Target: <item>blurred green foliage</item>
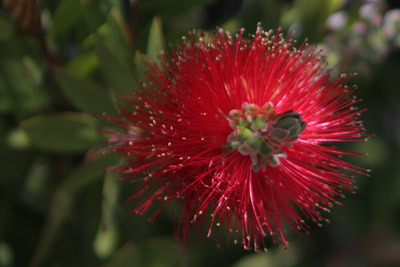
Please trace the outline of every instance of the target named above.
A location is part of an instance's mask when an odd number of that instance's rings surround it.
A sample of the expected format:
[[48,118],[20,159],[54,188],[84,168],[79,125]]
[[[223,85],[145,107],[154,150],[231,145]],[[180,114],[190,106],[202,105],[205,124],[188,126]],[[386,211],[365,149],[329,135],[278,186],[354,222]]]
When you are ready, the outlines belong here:
[[[397,1],[293,0],[224,0],[129,1],[107,0],[40,0],[39,15],[30,5],[37,5],[36,0],[3,0],[0,14],[0,266],[166,266],[391,266],[400,266],[400,78],[400,16]],[[200,247],[194,239],[184,253],[172,236],[172,211],[167,207],[153,225],[143,216],[129,214],[129,205],[121,204],[135,185],[120,183],[116,172],[106,172],[108,167],[121,163],[115,155],[102,153],[106,139],[100,130],[106,125],[99,115],[103,113],[117,115],[115,94],[126,93],[136,88],[135,80],[141,79],[142,58],[146,56],[157,62],[157,53],[194,28],[213,31],[217,25],[233,32],[244,26],[251,34],[260,20],[265,29],[281,27],[284,33],[294,32],[292,36],[302,41],[307,36],[310,43],[322,47],[330,64],[345,64],[342,71],[360,73],[353,81],[360,87],[356,94],[365,100],[360,105],[369,109],[363,116],[367,130],[376,135],[370,142],[346,145],[346,149],[369,153],[369,157],[349,158],[352,162],[373,170],[370,177],[356,177],[359,188],[357,195],[349,195],[342,207],[336,207],[329,217],[331,223],[307,236],[288,235],[291,242],[287,250],[272,245],[268,253],[246,252],[239,246],[216,248],[214,240],[205,240]],[[35,15],[40,16],[40,24],[36,26]]]

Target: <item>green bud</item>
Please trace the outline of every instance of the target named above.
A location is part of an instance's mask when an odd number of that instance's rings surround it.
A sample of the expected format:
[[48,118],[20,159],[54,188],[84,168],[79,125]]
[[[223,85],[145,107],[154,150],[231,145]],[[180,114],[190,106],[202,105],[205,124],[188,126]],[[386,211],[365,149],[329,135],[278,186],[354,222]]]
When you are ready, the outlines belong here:
[[238,130],[238,135],[240,139],[245,140],[246,140],[252,136],[252,131],[250,129],[242,127],[239,127]]
[[233,149],[238,147],[242,144],[241,143],[240,141],[232,141],[231,144],[231,146]]
[[280,162],[278,157],[274,155],[270,157],[269,161],[269,165],[273,166],[271,167],[275,167],[279,166]]
[[257,114],[259,111],[259,107],[257,105],[253,104],[249,104],[247,108],[248,111],[253,114]]
[[277,139],[283,139],[287,138],[287,137],[289,133],[289,131],[284,129],[279,128],[275,128],[277,129],[274,129],[271,133],[272,136]]
[[285,129],[289,129],[297,125],[298,125],[299,122],[298,119],[291,117],[286,117],[284,118],[280,118],[276,126],[277,127]]
[[260,166],[258,164],[254,164],[252,165],[252,169],[255,173],[256,172],[260,171]]
[[260,137],[256,136],[252,136],[246,140],[245,144],[247,144],[256,154],[260,149],[263,142],[264,142]]
[[265,156],[269,154],[270,152],[271,154],[272,149],[268,146],[267,142],[263,140],[260,147],[260,151],[263,156]]
[[261,168],[264,170],[267,168],[268,162],[266,157],[262,157],[261,160]]
[[260,115],[258,116],[253,120],[252,125],[252,130],[256,131],[259,130],[264,129],[266,125],[265,117]]
[[238,149],[239,153],[243,155],[249,155],[251,151],[248,145],[244,144],[243,144],[239,146]]
[[273,110],[273,104],[270,102],[268,102],[264,104],[262,108],[262,112],[268,114]]
[[273,104],[269,101],[260,108],[257,105],[244,102],[241,110],[234,109],[230,111],[228,119],[233,132],[227,137],[227,141],[232,149],[237,149],[241,155],[250,156],[252,164],[252,170],[256,172],[261,169],[265,170],[268,166],[275,167],[279,166],[280,162],[280,158],[286,158],[287,154],[282,149],[283,146],[291,147],[291,143],[295,142],[299,138],[299,134],[305,129],[306,125],[299,113],[289,110],[281,114],[276,114],[273,109]]
[[237,125],[240,127],[245,128],[246,128],[250,127],[249,123],[245,120],[247,119],[240,119]]
[[240,118],[241,112],[239,111],[240,110],[234,109],[230,111],[229,116],[232,120],[238,121]]

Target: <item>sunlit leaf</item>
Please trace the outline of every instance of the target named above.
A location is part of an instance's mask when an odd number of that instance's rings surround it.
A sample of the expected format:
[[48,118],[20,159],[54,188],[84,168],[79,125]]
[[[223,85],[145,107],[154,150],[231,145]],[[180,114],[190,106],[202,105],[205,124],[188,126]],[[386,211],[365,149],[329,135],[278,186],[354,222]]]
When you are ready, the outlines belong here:
[[112,226],[107,228],[108,229],[103,229],[103,227],[99,227],[96,237],[94,240],[93,247],[94,251],[98,257],[102,259],[106,259],[110,257],[115,251],[117,249],[118,241],[118,231],[117,224],[113,224]]
[[96,55],[93,51],[89,51],[89,52],[79,54],[79,55],[70,60],[66,66],[66,69],[77,74],[77,75],[86,76],[93,72],[98,66],[98,60]]
[[10,131],[7,137],[7,143],[10,148],[17,149],[25,149],[29,147],[29,139],[25,131],[24,131],[20,129],[15,129],[11,131]]
[[11,247],[10,245],[4,242],[1,242],[0,245],[0,266],[13,266],[14,264],[15,259],[13,258],[15,257]]
[[246,266],[258,267],[275,266],[273,261],[268,254],[264,253],[259,253],[261,254],[253,254],[242,258],[232,267],[248,267]]

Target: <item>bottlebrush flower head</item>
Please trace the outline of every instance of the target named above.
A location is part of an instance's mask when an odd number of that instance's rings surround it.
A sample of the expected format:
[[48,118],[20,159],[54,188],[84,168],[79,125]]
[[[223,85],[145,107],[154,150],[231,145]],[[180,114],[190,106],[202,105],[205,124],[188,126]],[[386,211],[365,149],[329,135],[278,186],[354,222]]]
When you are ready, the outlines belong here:
[[188,39],[184,38],[170,53],[161,53],[159,65],[147,61],[146,79],[132,95],[120,97],[127,103],[120,106],[121,117],[105,117],[122,129],[110,133],[111,148],[128,159],[121,169],[123,179],[141,183],[139,187],[126,201],[134,203],[133,211],[142,214],[152,205],[159,205],[158,211],[149,219],[153,220],[168,202],[174,202],[179,216],[174,233],[184,244],[193,229],[200,236],[213,236],[220,242],[219,232],[224,228],[231,232],[235,243],[241,242],[245,249],[265,249],[265,238],[269,236],[275,243],[287,245],[283,230],[289,226],[297,232],[307,232],[309,227],[306,223],[314,222],[319,225],[326,220],[321,212],[326,211],[343,195],[343,191],[354,191],[353,178],[348,171],[363,173],[363,170],[340,159],[340,155],[360,155],[356,153],[336,149],[333,144],[337,142],[362,141],[366,138],[359,116],[362,111],[352,107],[358,100],[352,97],[355,87],[345,85],[353,75],[333,76],[318,52],[303,45],[296,49],[292,40],[284,38],[281,33],[266,32],[259,26],[255,34],[247,37],[241,29],[234,37],[220,29],[211,37],[193,32]]

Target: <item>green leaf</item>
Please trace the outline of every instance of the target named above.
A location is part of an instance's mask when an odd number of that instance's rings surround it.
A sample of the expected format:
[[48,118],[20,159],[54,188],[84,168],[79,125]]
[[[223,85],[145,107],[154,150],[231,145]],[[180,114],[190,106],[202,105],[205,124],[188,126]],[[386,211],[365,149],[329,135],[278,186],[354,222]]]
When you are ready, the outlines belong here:
[[84,78],[71,73],[61,68],[55,68],[55,75],[56,79],[62,90],[64,94],[69,100],[73,104],[79,109],[90,114],[96,113],[98,114],[107,113],[111,115],[117,115],[117,112],[109,97],[105,94],[103,89],[99,86],[93,82]]
[[15,266],[15,262],[14,264],[15,258],[12,247],[7,243],[3,241],[1,242],[0,243],[0,266]]
[[83,14],[83,10],[82,3],[85,1],[77,0],[61,0],[54,14],[52,24],[48,36],[53,40],[56,36],[60,36],[68,30],[76,23],[78,22],[80,18]]
[[118,229],[117,224],[113,224],[112,226],[107,229],[102,229],[104,228],[100,227],[99,228],[93,243],[93,247],[94,251],[99,258],[102,259],[108,259],[115,251],[118,247]]
[[162,30],[162,26],[160,18],[156,16],[153,20],[152,24],[150,28],[149,36],[147,46],[147,50],[146,54],[149,58],[155,62],[158,62],[158,55],[160,51],[165,49],[165,43]]
[[84,42],[83,46],[91,49],[93,45],[97,43],[99,39],[111,48],[128,67],[131,72],[134,72],[134,54],[133,39],[130,32],[129,28],[126,24],[122,15],[118,9],[114,8],[108,13],[105,23],[98,28],[95,33],[89,36]]
[[146,240],[139,245],[138,247],[131,243],[132,242],[126,244],[116,252],[108,264],[104,265],[108,267],[137,266],[160,267],[193,266],[195,263],[189,263],[190,257],[188,253],[184,253],[179,249],[179,245],[173,242],[171,236],[166,238],[154,238]]
[[113,254],[115,250],[117,245],[118,235],[118,229],[117,225],[115,221],[116,212],[119,204],[118,198],[119,194],[119,185],[118,181],[119,173],[114,171],[106,174],[103,185],[102,207],[101,216],[101,224],[98,231],[95,239],[93,245],[94,250],[98,257],[103,259],[108,258]]
[[46,255],[51,245],[55,239],[63,224],[68,217],[72,209],[71,196],[61,190],[57,190],[53,195],[53,198],[46,221],[43,228],[39,241],[37,244],[36,250],[32,259],[30,266],[40,266],[40,264]]
[[106,168],[120,164],[116,154],[110,153],[103,155],[99,156],[95,159],[88,162],[73,172],[71,174],[66,180],[62,186],[62,190],[70,194],[74,194],[80,189],[96,180],[99,176],[103,176],[104,172],[105,172]]
[[265,253],[262,253],[258,254],[254,254],[243,257],[236,263],[235,262],[234,267],[247,267],[245,266],[259,267],[272,266],[276,266],[274,261],[272,257]]
[[70,60],[66,66],[66,69],[78,75],[85,76],[86,76],[90,74],[98,68],[98,60],[96,55],[91,49],[91,51],[84,53],[82,53],[78,55],[71,60]]
[[105,155],[101,155],[90,161],[73,171],[69,177],[64,182],[59,185],[54,194],[46,221],[43,228],[39,241],[30,266],[39,266],[49,251],[59,232],[72,211],[72,207],[75,196],[81,189],[104,176],[106,168],[113,166],[119,162],[115,154],[107,154]]
[[0,16],[0,40],[6,40],[10,38],[12,34],[13,29],[13,25],[9,20],[2,16]]
[[14,100],[11,93],[10,94],[10,89],[6,82],[6,76],[3,77],[2,73],[0,73],[0,112],[7,112],[12,111],[15,109]]
[[173,1],[157,0],[148,0],[143,2],[142,7],[146,12],[153,14],[160,14],[163,18],[167,17],[168,18],[175,17],[187,12],[194,7],[198,6],[203,7],[209,5],[217,0],[177,0]]
[[102,215],[102,229],[106,230],[113,225],[117,206],[118,206],[119,186],[118,180],[119,174],[116,172],[112,172],[107,174],[104,180],[103,188],[103,192]]
[[115,253],[111,259],[105,266],[106,267],[116,267],[135,266],[144,266],[141,259],[141,254],[137,246],[135,246],[132,242],[128,242],[130,243],[127,243],[123,246]]
[[40,69],[33,71],[26,66],[26,60],[15,60],[1,62],[6,66],[1,66],[0,69],[2,76],[0,76],[0,96],[5,99],[0,99],[0,109],[10,109],[14,111],[21,111],[31,113],[43,108],[49,102],[49,97],[41,86],[37,84],[40,78]]
[[32,145],[40,149],[51,152],[68,153],[77,153],[86,151],[100,140],[100,135],[95,128],[95,120],[87,115],[79,113],[57,113],[59,114],[40,115],[24,121],[21,126],[26,132]]
[[126,64],[132,64],[132,63],[134,57],[133,40],[128,27],[126,24],[122,15],[117,9],[112,9],[107,18],[106,24],[107,32],[108,33],[104,34],[103,40],[123,59],[125,59]]
[[108,83],[111,89],[115,92],[122,92],[127,93],[131,90],[136,88],[134,81],[134,77],[129,68],[116,52],[108,45],[101,40],[97,38],[95,45],[95,49],[100,63],[100,68]]
[[39,84],[41,83],[43,78],[42,79],[43,68],[36,63],[32,57],[28,56],[24,56],[22,59],[22,63],[24,68],[25,69],[28,80],[30,80],[35,84]]
[[30,167],[32,163],[33,158],[33,154],[28,152],[25,150],[15,150],[3,145],[0,151],[0,168],[1,172],[0,179],[0,187],[4,189],[5,188],[14,192],[18,192],[22,187],[23,189],[23,184],[26,178],[27,172]]
[[134,61],[135,67],[135,72],[136,76],[140,81],[144,81],[146,80],[145,71],[146,71],[145,62],[149,60],[148,59],[145,55],[138,51],[137,51],[135,55]]
[[[168,237],[166,238],[155,238],[146,240],[141,247],[143,248],[143,258],[146,262],[145,266],[160,267],[191,266],[194,264],[188,264],[189,259],[189,255],[187,252],[186,254],[181,251],[177,243],[173,242],[172,237]],[[153,253],[156,251],[158,253]]]

